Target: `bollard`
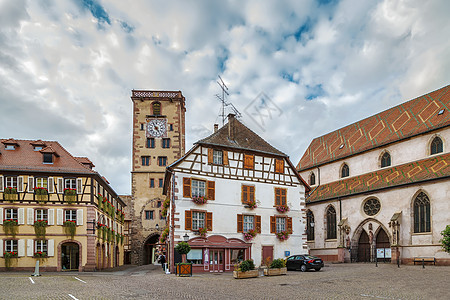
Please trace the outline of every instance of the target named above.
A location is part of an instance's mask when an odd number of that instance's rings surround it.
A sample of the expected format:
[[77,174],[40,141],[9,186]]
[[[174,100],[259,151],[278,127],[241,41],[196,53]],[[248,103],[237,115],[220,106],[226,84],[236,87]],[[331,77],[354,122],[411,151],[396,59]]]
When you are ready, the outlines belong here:
[[397,264],[398,268],[400,268],[399,257],[397,257]]
[[378,260],[376,256],[375,260],[376,262],[376,267],[378,267]]
[[422,267],[425,268],[424,261],[424,259],[422,259]]
[[36,261],[35,272],[31,275],[34,276],[41,276],[39,272],[39,260]]

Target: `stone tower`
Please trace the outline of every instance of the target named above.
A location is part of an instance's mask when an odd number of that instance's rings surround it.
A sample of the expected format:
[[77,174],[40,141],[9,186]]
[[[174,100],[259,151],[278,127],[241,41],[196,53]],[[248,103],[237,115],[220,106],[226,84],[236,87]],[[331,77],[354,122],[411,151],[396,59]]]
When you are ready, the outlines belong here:
[[182,156],[185,152],[185,98],[180,91],[155,91],[133,90],[131,99],[133,103],[133,141],[132,164],[132,220],[130,240],[131,244],[131,263],[139,265],[153,263],[156,249],[163,246],[158,244],[160,235],[166,226],[166,220],[161,214],[163,202],[166,198],[162,196],[164,173],[167,166]]

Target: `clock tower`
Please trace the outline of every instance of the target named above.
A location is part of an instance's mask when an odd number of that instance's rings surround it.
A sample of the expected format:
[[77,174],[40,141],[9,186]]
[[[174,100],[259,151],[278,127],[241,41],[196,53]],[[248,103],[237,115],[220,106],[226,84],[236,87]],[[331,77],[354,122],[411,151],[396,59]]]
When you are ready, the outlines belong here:
[[159,239],[166,226],[166,221],[162,211],[166,197],[162,195],[164,174],[167,166],[183,156],[185,152],[185,98],[180,91],[161,91],[133,90],[131,98],[133,103],[133,135],[132,170],[132,196],[130,205],[132,218],[130,233],[131,263],[138,265],[154,263],[157,251],[163,251],[164,246],[159,243]]

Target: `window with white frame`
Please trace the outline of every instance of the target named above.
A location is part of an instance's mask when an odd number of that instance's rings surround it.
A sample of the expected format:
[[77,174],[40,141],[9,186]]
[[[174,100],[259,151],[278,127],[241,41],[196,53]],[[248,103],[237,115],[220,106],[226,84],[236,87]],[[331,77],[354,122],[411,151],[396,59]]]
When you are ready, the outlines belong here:
[[46,254],[48,253],[47,251],[48,245],[47,240],[36,240],[35,243],[35,253],[37,253],[41,252]]
[[48,188],[48,179],[46,178],[36,178],[36,187],[47,188]]
[[8,208],[6,209],[5,210],[5,220],[13,220],[18,221],[18,209],[14,208]]
[[223,163],[223,151],[219,150],[213,150],[213,163],[215,164],[222,165]]
[[200,196],[204,197],[206,194],[206,182],[192,179],[191,184],[191,193],[192,197],[200,197]]
[[18,184],[18,178],[15,176],[6,176],[5,179],[5,187],[8,188],[16,188],[17,190]]
[[201,228],[205,228],[205,212],[199,212],[193,211],[192,214],[192,230],[198,230]]
[[46,209],[35,209],[35,221],[42,220],[48,221],[48,210]]
[[70,210],[65,210],[65,217],[64,221],[75,221],[76,223],[76,215],[77,211],[73,209],[68,209]]
[[18,252],[18,241],[16,240],[6,240],[5,243],[5,252]]
[[276,232],[278,233],[286,230],[286,218],[284,217],[276,217]]
[[254,229],[254,216],[250,215],[244,215],[243,218],[243,232],[247,232]]
[[76,179],[74,178],[67,178],[69,179],[65,179],[65,186],[64,184],[65,189],[76,189]]

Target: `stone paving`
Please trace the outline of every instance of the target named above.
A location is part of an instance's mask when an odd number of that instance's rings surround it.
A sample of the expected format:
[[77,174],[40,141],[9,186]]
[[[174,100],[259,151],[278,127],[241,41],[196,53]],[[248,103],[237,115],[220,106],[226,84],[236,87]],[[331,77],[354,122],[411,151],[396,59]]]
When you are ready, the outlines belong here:
[[196,274],[192,277],[184,278],[164,274],[160,266],[127,267],[107,272],[79,273],[42,273],[42,277],[30,277],[28,272],[0,272],[0,299],[145,299],[450,299],[450,267],[434,266],[402,266],[398,269],[396,265],[380,264],[376,268],[374,264],[333,264],[325,266],[320,272],[310,271],[305,273],[290,270],[286,276],[265,277],[237,280],[233,278],[231,273],[217,274]]

